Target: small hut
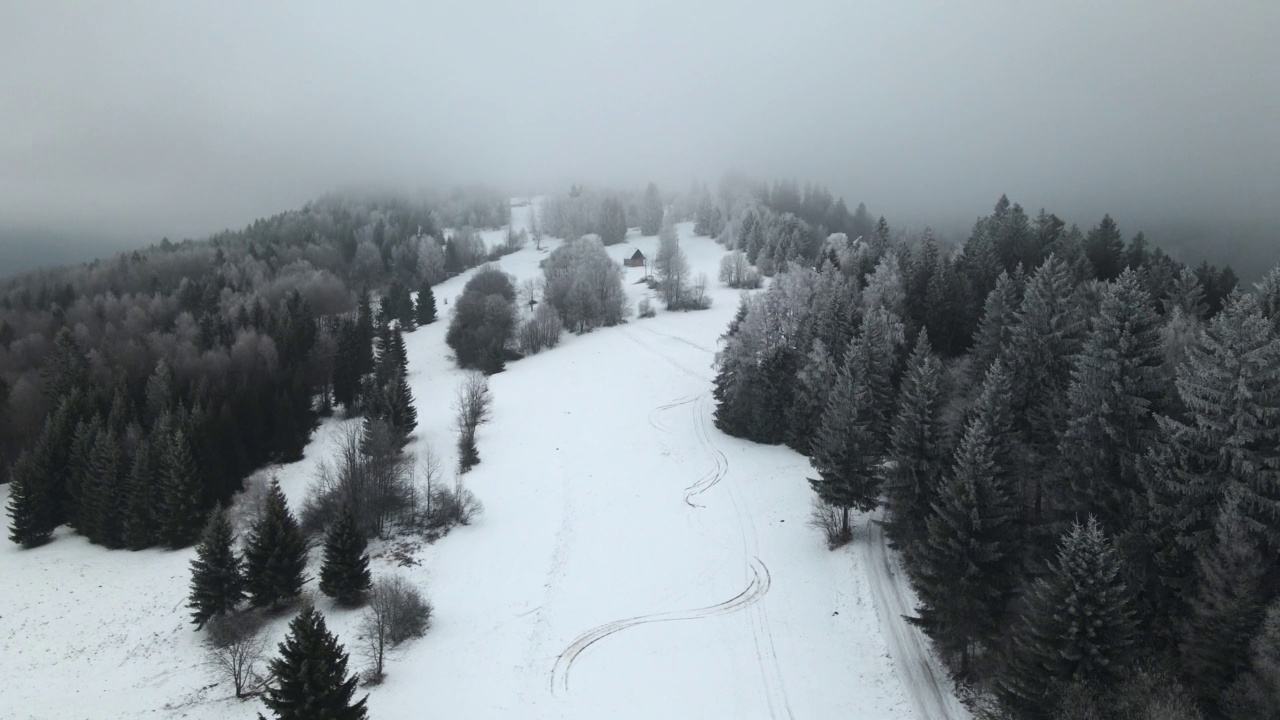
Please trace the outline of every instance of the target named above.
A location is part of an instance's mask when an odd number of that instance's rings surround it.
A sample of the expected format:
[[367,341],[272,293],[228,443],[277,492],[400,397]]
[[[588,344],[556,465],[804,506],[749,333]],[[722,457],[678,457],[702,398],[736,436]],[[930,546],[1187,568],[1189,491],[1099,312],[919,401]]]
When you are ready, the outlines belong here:
[[638,248],[631,257],[623,261],[624,266],[629,267],[647,267],[647,262],[646,258]]

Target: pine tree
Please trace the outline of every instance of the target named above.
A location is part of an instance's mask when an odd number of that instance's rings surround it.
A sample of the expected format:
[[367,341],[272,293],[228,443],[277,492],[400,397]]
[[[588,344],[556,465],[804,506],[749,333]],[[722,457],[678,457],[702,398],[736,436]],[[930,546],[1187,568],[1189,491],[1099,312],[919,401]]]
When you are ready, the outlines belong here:
[[419,325],[427,325],[437,321],[437,313],[435,297],[430,283],[424,280],[416,300],[416,320]]
[[1262,626],[1250,642],[1250,668],[1238,676],[1220,700],[1219,706],[1224,716],[1233,720],[1251,720],[1255,718],[1270,718],[1280,716],[1280,597],[1268,606]]
[[970,421],[956,454],[953,476],[941,484],[927,520],[924,536],[915,554],[919,562],[919,623],[941,646],[961,657],[960,673],[967,676],[972,646],[976,644],[992,645],[1002,631],[1004,608],[1012,595],[1012,580],[1018,560],[1018,534],[1014,518],[1016,511],[997,464],[999,438],[993,432],[999,421],[989,415],[989,405]]
[[1057,452],[1057,436],[1066,413],[1066,391],[1070,381],[1071,359],[1079,349],[1084,327],[1080,316],[1071,300],[1072,282],[1067,266],[1051,255],[1028,282],[1012,333],[1007,357],[1018,418],[1030,453],[1026,469],[1035,484],[1032,511],[1034,517],[1041,518],[1046,500],[1056,505],[1065,500],[1056,492],[1046,498],[1043,467],[1051,464]]
[[1273,331],[1280,337],[1280,267],[1275,267],[1255,286],[1257,293],[1259,308],[1263,316],[1271,320],[1273,325]]
[[347,677],[348,654],[327,629],[323,616],[310,605],[305,605],[298,616],[290,623],[289,634],[279,647],[280,657],[271,662],[270,669],[274,681],[266,689],[263,701],[279,720],[363,720],[367,718],[366,697],[352,703],[358,676]]
[[122,538],[126,547],[132,550],[139,550],[152,546],[156,541],[155,497],[157,492],[157,476],[153,446],[144,439],[135,449],[133,461],[126,483],[126,493],[122,532]]
[[1174,309],[1179,309],[1189,317],[1204,321],[1208,316],[1208,307],[1205,297],[1204,289],[1194,271],[1189,268],[1183,267],[1169,295],[1164,301],[1165,314],[1171,314]]
[[926,331],[921,329],[901,386],[899,407],[892,426],[891,455],[895,463],[892,476],[885,489],[888,509],[886,529],[890,536],[909,556],[913,555],[917,543],[923,536],[935,489],[942,476],[942,459],[940,455],[943,436],[941,421],[942,396],[940,387],[941,363],[932,352]]
[[792,403],[787,411],[787,444],[798,452],[808,454],[814,436],[820,424],[830,391],[837,372],[837,368],[822,339],[816,339],[803,365],[796,376],[797,383]]
[[1255,296],[1235,295],[1201,334],[1200,342],[1188,349],[1187,361],[1179,368],[1176,388],[1188,415],[1185,422],[1160,416],[1160,443],[1153,451],[1147,485],[1154,519],[1173,533],[1182,548],[1201,554],[1212,542],[1213,509],[1221,504],[1226,487],[1239,492],[1244,526],[1252,537],[1265,541],[1268,557],[1280,551],[1280,338],[1271,332],[1271,322],[1260,313]]
[[656,235],[660,228],[664,211],[663,204],[658,189],[654,183],[650,182],[646,188],[641,209],[640,218],[641,234],[648,236]]
[[867,392],[866,418],[876,442],[877,454],[883,454],[889,446],[891,427],[897,401],[894,387],[898,373],[899,362],[898,349],[904,342],[904,329],[897,315],[881,308],[866,314],[858,341],[858,356],[864,364],[862,376]]
[[1184,627],[1179,648],[1183,671],[1202,703],[1209,707],[1214,707],[1220,694],[1249,663],[1242,651],[1263,619],[1264,609],[1261,582],[1266,568],[1251,538],[1246,531],[1239,496],[1230,492],[1216,522],[1216,541],[1198,561],[1198,584],[1195,597],[1191,603],[1191,615]]
[[1011,344],[1011,337],[1020,300],[1018,286],[1007,272],[1001,272],[996,281],[996,286],[987,296],[984,304],[982,317],[975,336],[973,347],[969,355],[969,381],[975,385],[981,383],[992,362],[1003,357]]
[[306,548],[296,520],[288,508],[286,499],[277,481],[273,479],[261,514],[252,525],[246,542],[245,555],[245,583],[254,607],[268,606],[275,607],[298,596],[305,580],[303,575],[306,564]]
[[1106,281],[1116,279],[1125,267],[1125,248],[1122,234],[1109,214],[1104,216],[1099,225],[1089,232],[1084,244],[1085,254],[1093,267],[1096,278]]
[[197,556],[191,563],[192,576],[189,607],[193,610],[192,620],[199,630],[210,620],[217,616],[232,612],[244,598],[244,579],[241,573],[240,562],[234,551],[235,538],[231,524],[224,510],[219,506],[212,511],[204,527],[196,550]]
[[101,427],[101,419],[97,415],[76,424],[67,453],[65,479],[66,493],[69,499],[67,522],[83,534],[86,520],[85,513],[86,480],[90,477],[90,461],[94,446]]
[[201,504],[201,484],[185,433],[179,429],[169,433],[162,440],[164,444],[161,449],[159,526],[158,531],[159,539],[171,548],[178,549],[190,545],[194,540],[201,526],[202,517]]
[[1054,706],[1059,683],[1071,681],[1092,683],[1101,690],[1113,685],[1125,669],[1133,640],[1133,625],[1126,589],[1121,579],[1121,563],[1097,521],[1090,517],[1084,525],[1076,523],[1062,539],[1056,562],[1050,564],[1048,577],[1036,581],[1030,592],[1029,605],[1008,660],[997,682],[1003,700],[1029,717],[1042,717],[1045,710]]
[[349,319],[344,319],[339,326],[337,332],[337,346],[333,365],[332,378],[333,396],[334,402],[346,408],[348,417],[354,415],[359,395],[360,385],[361,341],[356,324]]
[[357,348],[357,374],[361,376],[373,372],[375,368],[373,351],[374,335],[374,321],[370,295],[368,287],[362,289],[359,297],[356,326]]
[[118,443],[109,428],[103,428],[98,433],[90,455],[82,489],[81,532],[93,542],[112,548],[122,547],[121,532],[122,510],[122,476],[124,458]]
[[48,542],[56,525],[56,499],[46,453],[41,449],[39,442],[34,450],[22,454],[9,469],[10,495],[8,509],[11,518],[9,539],[25,548],[33,548]]
[[880,479],[877,470],[879,445],[871,426],[870,394],[865,377],[865,351],[860,343],[857,348],[846,352],[846,362],[837,377],[812,448],[812,465],[819,471],[820,479],[810,479],[810,484],[823,502],[841,510],[841,533],[846,536],[850,531],[850,510],[854,508],[865,511],[873,510],[878,504]]
[[384,391],[386,400],[385,418],[402,438],[407,438],[417,426],[417,417],[414,405],[414,399],[406,378],[402,372],[397,372],[389,381]]
[[321,567],[319,585],[321,592],[343,605],[354,606],[360,603],[371,586],[371,579],[365,539],[356,526],[355,516],[348,507],[337,522],[332,525],[326,535],[323,563]]
[[1110,533],[1118,533],[1133,523],[1143,503],[1137,469],[1139,458],[1153,439],[1156,423],[1152,412],[1163,400],[1161,366],[1163,361],[1159,318],[1136,273],[1127,270],[1107,290],[1092,329],[1074,363],[1067,398],[1069,420],[1059,446],[1063,457],[1072,459],[1068,473],[1073,485],[1076,512],[1093,513]]

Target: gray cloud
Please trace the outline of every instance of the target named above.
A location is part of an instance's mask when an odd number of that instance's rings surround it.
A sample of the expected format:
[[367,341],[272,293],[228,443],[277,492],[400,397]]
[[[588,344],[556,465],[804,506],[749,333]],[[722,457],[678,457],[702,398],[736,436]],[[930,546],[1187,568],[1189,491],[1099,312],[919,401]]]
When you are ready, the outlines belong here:
[[45,2],[0,7],[0,224],[103,236],[195,236],[297,205],[327,190],[367,182],[408,189],[461,182],[499,183],[518,191],[574,180],[638,183],[651,178],[682,189],[694,175],[711,181],[730,165],[756,175],[818,181],[898,223],[964,227],[1003,191],[1032,208],[1044,206],[1086,224],[1110,210],[1128,231],[1160,225],[1231,223],[1272,231],[1280,214],[1280,4],[1263,2],[894,2],[794,0],[786,3],[479,0],[363,4],[327,2],[259,3]]

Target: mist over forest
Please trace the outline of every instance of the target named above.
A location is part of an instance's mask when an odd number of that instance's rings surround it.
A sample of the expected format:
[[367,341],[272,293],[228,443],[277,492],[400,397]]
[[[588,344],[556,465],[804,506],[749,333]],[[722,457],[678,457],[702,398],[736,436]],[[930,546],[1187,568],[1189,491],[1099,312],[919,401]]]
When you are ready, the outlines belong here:
[[[1185,262],[1229,263],[1247,280],[1280,260],[1275,239],[1280,222],[1280,90],[1279,7],[1262,2],[1168,3],[1149,0],[1119,4],[927,3],[906,6],[809,0],[744,11],[738,3],[601,3],[572,0],[533,4],[486,1],[353,8],[336,3],[272,5],[139,3],[87,12],[72,2],[0,8],[0,108],[7,130],[0,139],[0,268],[8,270],[233,229],[342,188],[374,186],[408,192],[476,182],[497,186],[515,195],[562,190],[574,182],[682,188],[735,169],[758,177],[816,182],[908,229],[931,225],[941,237],[959,242],[1002,193],[1087,227],[1109,212],[1128,236],[1141,230]],[[22,243],[44,232],[69,241]]]

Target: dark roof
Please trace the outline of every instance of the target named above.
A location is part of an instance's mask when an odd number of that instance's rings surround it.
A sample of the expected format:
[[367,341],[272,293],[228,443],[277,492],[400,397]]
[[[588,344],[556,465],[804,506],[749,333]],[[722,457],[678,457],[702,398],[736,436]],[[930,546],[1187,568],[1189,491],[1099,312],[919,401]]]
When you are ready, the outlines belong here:
[[641,251],[638,248],[631,257],[632,260],[639,259],[644,259],[645,257]]

